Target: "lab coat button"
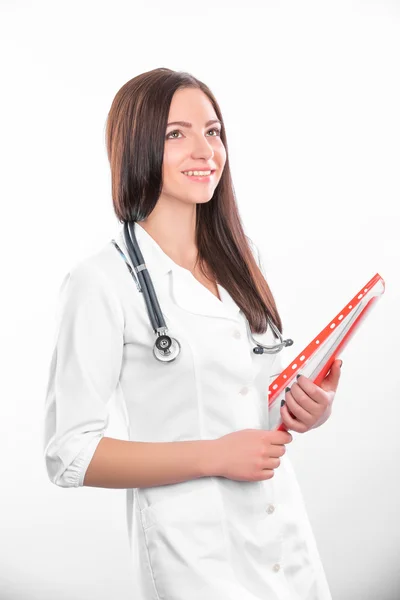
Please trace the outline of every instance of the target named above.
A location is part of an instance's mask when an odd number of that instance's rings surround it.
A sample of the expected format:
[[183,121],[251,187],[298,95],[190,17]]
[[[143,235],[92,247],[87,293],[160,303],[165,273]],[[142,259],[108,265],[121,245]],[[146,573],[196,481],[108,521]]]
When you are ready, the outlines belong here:
[[280,569],[280,565],[278,564],[274,564],[273,566],[273,570],[276,572],[278,572]]
[[270,504],[269,506],[268,504],[267,511],[270,515],[271,514],[275,511],[275,509],[274,505]]
[[245,395],[248,393],[249,389],[248,387],[244,386],[242,389],[241,387],[240,394]]
[[235,330],[233,334],[236,339],[240,339],[241,338],[241,334],[239,330]]

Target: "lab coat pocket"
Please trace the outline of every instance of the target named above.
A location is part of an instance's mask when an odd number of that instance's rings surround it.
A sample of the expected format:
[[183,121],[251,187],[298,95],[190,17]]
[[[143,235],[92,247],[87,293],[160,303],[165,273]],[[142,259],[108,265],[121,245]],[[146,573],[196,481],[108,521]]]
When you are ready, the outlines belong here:
[[189,598],[193,592],[193,585],[204,586],[211,573],[217,574],[226,558],[225,541],[223,531],[223,512],[218,490],[211,479],[201,480],[201,486],[187,493],[161,500],[141,510],[141,514],[147,548],[156,586],[165,593],[165,597],[169,597],[167,592],[176,594],[179,587],[179,598]]

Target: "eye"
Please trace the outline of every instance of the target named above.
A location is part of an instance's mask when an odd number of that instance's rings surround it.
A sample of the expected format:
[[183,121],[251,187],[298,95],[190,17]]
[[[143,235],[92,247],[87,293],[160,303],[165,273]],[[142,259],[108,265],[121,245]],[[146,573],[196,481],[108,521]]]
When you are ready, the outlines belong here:
[[[221,133],[221,130],[218,128],[212,128],[207,131],[215,131],[216,133],[216,135],[209,137],[220,137]],[[182,133],[178,130],[172,130],[166,137],[166,139],[178,139],[180,138],[172,137],[173,138],[169,137],[173,134],[178,133]]]

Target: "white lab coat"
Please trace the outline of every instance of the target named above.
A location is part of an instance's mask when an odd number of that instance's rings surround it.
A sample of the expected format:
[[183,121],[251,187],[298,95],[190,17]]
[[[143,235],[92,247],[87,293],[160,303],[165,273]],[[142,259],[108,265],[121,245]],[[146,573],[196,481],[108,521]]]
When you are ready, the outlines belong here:
[[[51,363],[45,410],[45,460],[50,481],[62,487],[81,486],[87,467],[108,424],[108,403],[114,392],[120,396],[126,408],[130,441],[163,442],[219,438],[228,433],[248,428],[269,429],[273,427],[267,407],[270,378],[282,370],[281,353],[257,355],[252,352],[254,344],[248,337],[243,313],[225,289],[218,284],[221,302],[185,269],[174,263],[140,225],[135,224],[135,232],[171,336],[179,340],[182,352],[174,362],[158,362],[153,355],[155,336],[149,321],[143,295],[139,293],[124,260],[111,242],[73,267],[63,280],[60,293],[55,347]],[[284,454],[272,480],[256,482],[235,481],[222,477],[205,477],[174,484],[127,490],[127,520],[133,570],[134,598],[142,600],[332,600],[300,491],[288,456]],[[129,260],[121,225],[115,239]],[[267,333],[253,337],[270,345],[274,340],[269,327]],[[258,260],[258,250],[251,244]]]

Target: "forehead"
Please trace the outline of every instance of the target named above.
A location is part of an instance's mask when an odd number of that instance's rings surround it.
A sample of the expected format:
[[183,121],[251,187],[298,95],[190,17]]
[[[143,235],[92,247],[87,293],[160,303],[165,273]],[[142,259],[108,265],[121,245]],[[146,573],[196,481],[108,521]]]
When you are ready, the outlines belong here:
[[196,118],[203,120],[204,116],[206,119],[217,118],[215,111],[211,102],[207,95],[199,89],[187,88],[185,89],[177,90],[173,96],[170,107],[168,121],[175,120],[187,120],[192,122],[191,119],[196,120]]

